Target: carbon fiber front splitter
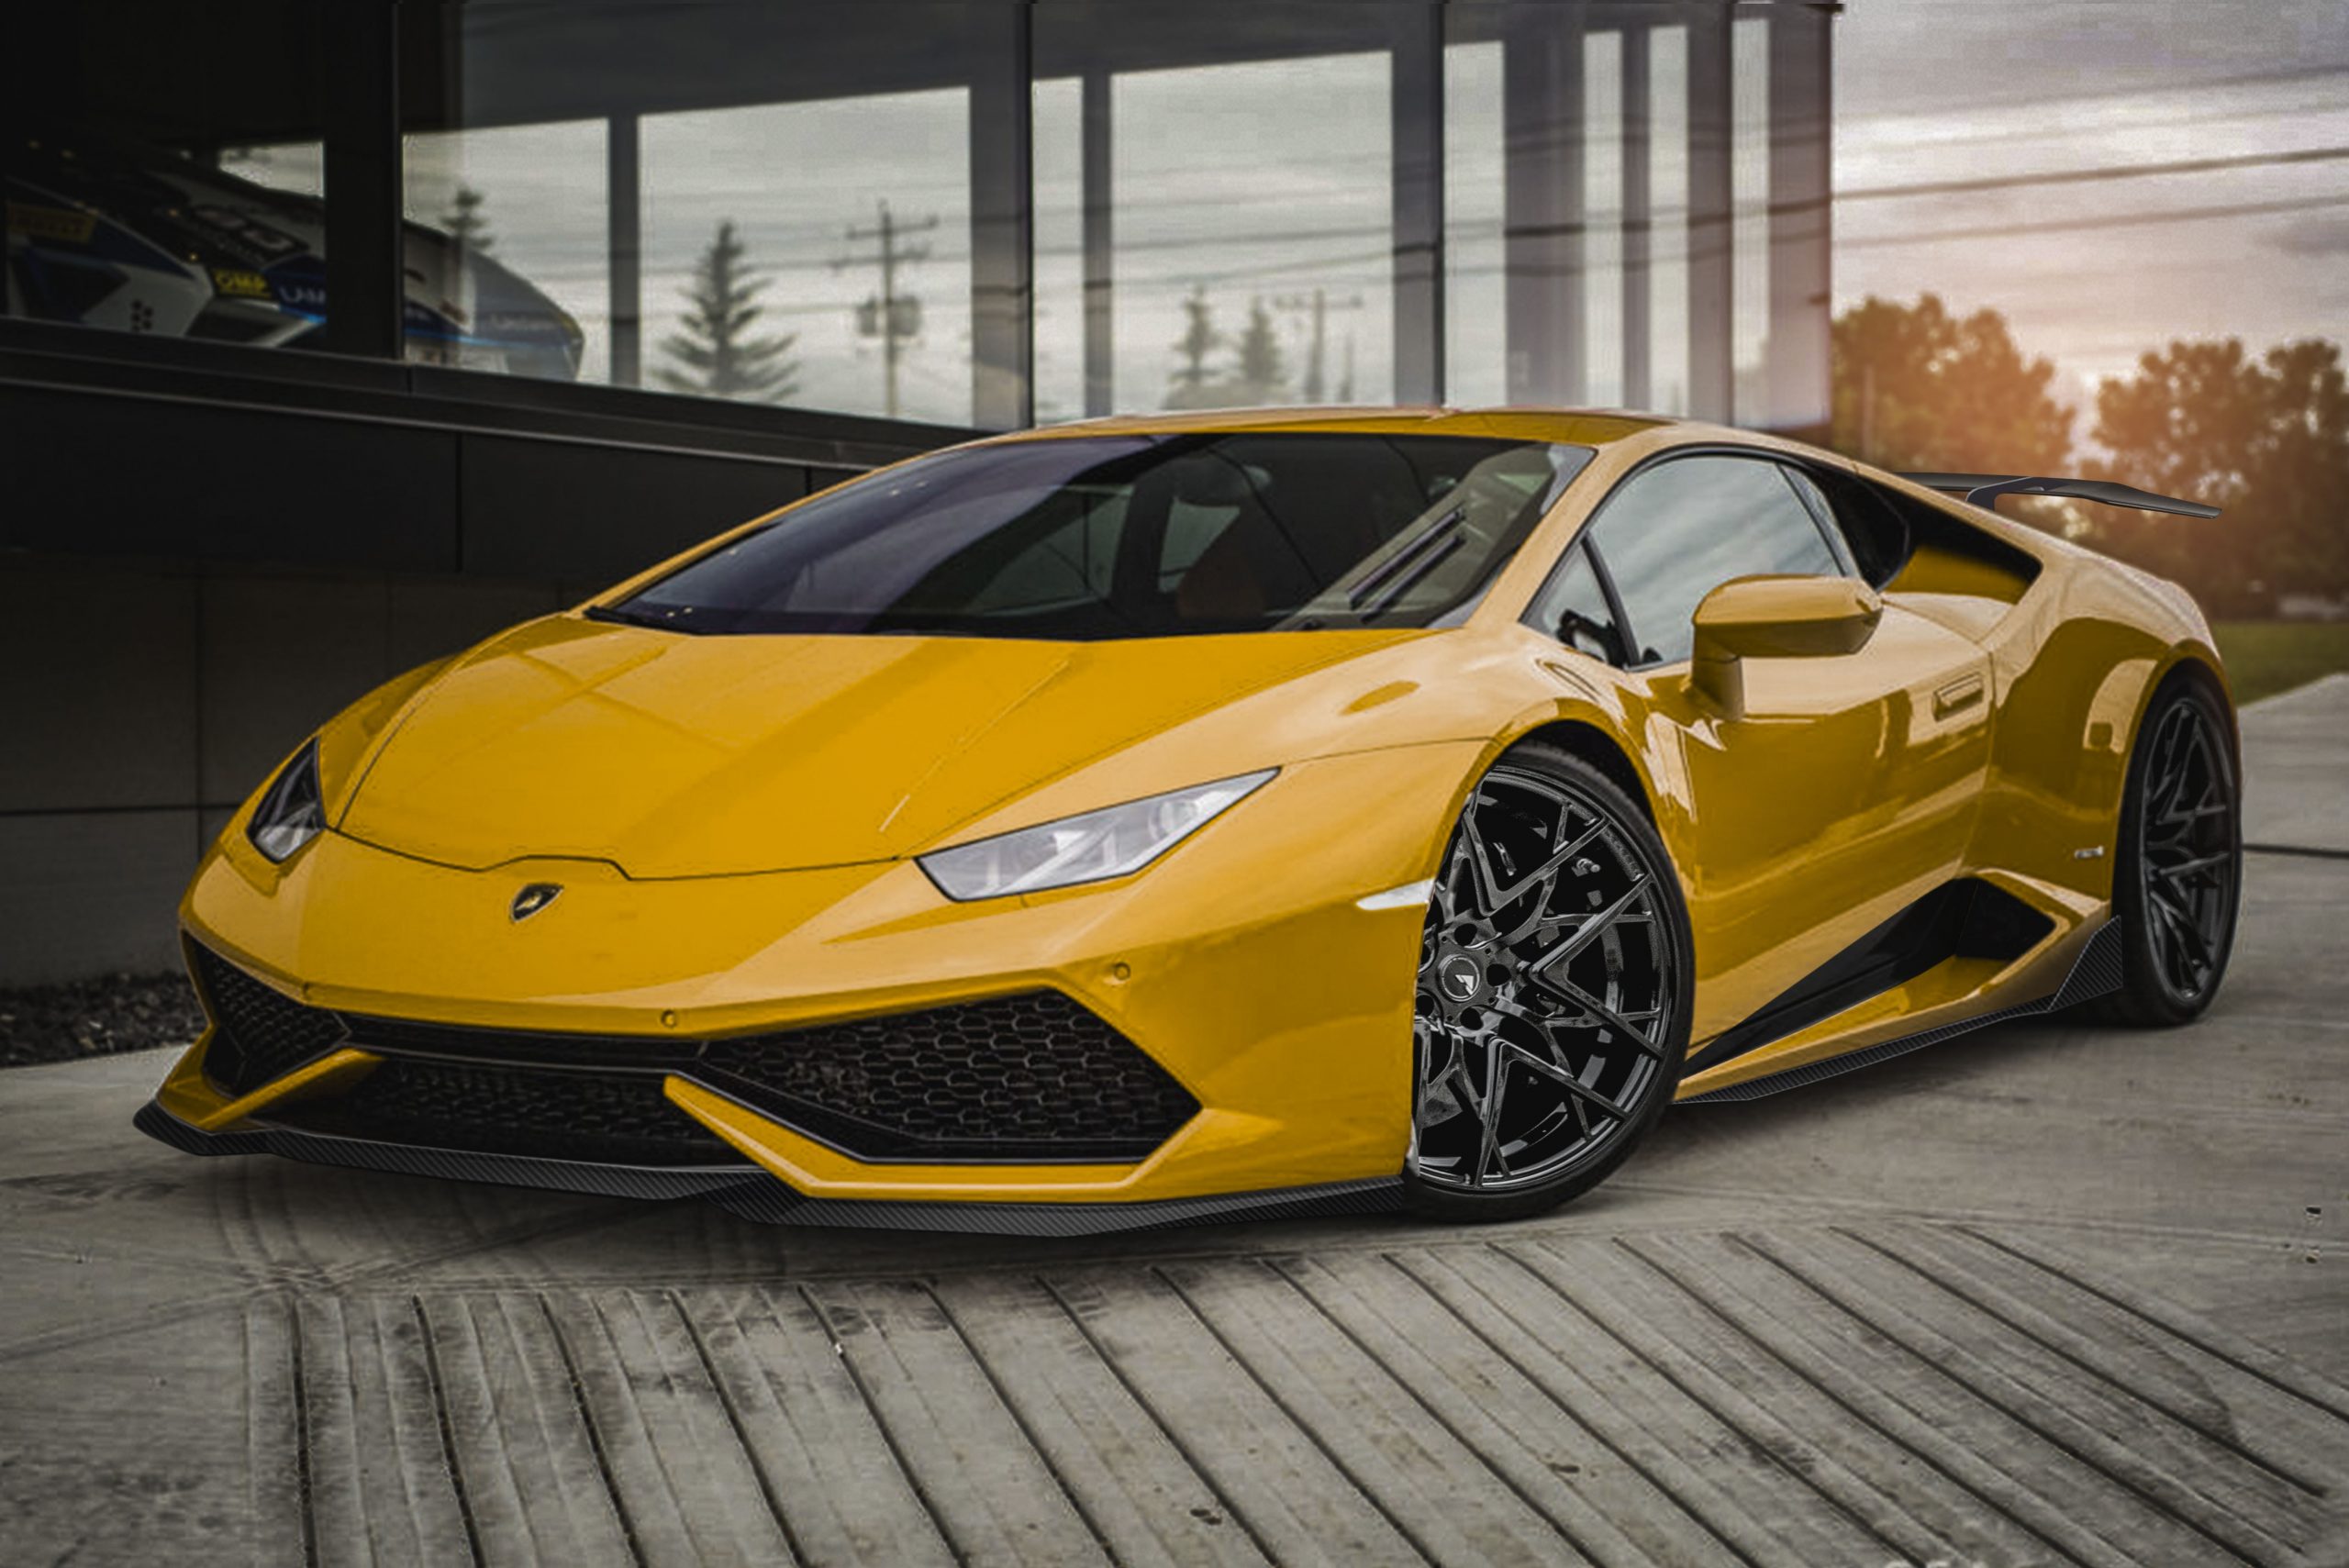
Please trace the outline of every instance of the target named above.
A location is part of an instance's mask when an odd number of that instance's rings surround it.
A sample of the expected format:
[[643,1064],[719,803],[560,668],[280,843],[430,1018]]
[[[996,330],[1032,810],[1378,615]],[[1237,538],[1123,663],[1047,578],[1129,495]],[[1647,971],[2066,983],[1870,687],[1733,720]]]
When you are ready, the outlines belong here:
[[1072,1237],[1240,1220],[1286,1219],[1389,1212],[1401,1208],[1403,1188],[1400,1176],[1266,1191],[1147,1201],[1078,1203],[898,1201],[809,1197],[751,1163],[709,1166],[642,1166],[574,1161],[388,1143],[258,1122],[248,1130],[216,1134],[195,1128],[150,1100],[133,1118],[138,1129],[184,1152],[206,1156],[263,1154],[349,1168],[640,1199],[706,1197],[732,1213],[756,1221],[790,1225],[1051,1237]]

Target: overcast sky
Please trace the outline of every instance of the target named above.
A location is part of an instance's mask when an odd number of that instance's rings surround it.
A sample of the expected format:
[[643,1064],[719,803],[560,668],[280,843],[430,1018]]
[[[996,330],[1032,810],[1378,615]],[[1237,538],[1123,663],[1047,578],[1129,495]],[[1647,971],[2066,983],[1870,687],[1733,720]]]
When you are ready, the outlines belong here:
[[[2310,334],[2349,340],[2349,159],[1904,197],[1865,197],[1875,187],[2349,147],[2349,0],[1851,0],[1836,31],[1837,306],[1873,293],[1905,299],[1932,289],[1955,307],[1993,306],[2007,314],[2027,349],[2054,358],[2076,394],[2096,376],[2127,372],[2140,350],[2177,336],[2242,337],[2255,347]],[[2104,226],[1920,240],[1936,231],[2092,223]],[[2178,215],[2248,206],[2281,209],[2188,217]]]

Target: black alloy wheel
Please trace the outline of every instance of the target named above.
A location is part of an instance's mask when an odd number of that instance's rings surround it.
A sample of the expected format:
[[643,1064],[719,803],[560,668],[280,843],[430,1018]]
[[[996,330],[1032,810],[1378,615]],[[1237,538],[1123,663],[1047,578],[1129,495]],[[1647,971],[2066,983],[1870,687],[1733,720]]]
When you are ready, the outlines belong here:
[[2120,991],[2101,1000],[2099,1010],[2116,1021],[2155,1028],[2189,1022],[2208,1008],[2223,978],[2234,939],[2242,877],[2241,804],[2236,756],[2221,700],[2199,681],[2181,679],[2166,684],[2148,709],[2132,758],[2123,796],[2115,867],[2114,903],[2123,939],[2124,982]]
[[1613,782],[1576,756],[1531,742],[1508,752],[1475,786],[1449,845],[1430,898],[1415,997],[1415,1129],[1406,1180],[1414,1208],[1434,1217],[1493,1220],[1539,1212],[1590,1188],[1617,1166],[1655,1121],[1677,1085],[1687,1037],[1692,965],[1687,919],[1670,861],[1648,817]]

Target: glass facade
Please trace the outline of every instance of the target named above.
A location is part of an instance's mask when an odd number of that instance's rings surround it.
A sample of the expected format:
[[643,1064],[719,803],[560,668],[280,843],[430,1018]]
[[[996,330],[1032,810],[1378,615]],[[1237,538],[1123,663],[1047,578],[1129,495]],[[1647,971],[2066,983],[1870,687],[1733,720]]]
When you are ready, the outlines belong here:
[[332,349],[484,372],[987,429],[1130,410],[1266,404],[1544,403],[1643,407],[1795,429],[1826,411],[1826,14],[1812,7],[1544,0],[896,0],[858,7],[615,0],[472,0],[382,8],[269,4],[269,42],[237,51],[216,28],[117,39],[104,3],[42,24],[79,60],[115,50],[99,81],[33,92],[7,136],[8,315],[157,335]]

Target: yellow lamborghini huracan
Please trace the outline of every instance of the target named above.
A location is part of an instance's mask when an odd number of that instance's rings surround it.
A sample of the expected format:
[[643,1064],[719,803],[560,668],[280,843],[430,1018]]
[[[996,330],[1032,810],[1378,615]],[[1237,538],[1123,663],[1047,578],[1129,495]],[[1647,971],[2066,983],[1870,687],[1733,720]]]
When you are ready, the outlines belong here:
[[594,599],[396,680],[325,724],[229,822],[182,907],[187,958],[212,1022],[138,1120],[173,1146],[645,1197],[703,1194],[740,1213],[785,1221],[1050,1232],[1395,1207],[1469,1218],[1530,1214],[1592,1186],[1629,1155],[1665,1106],[1770,1094],[2006,1018],[2091,1001],[2129,1023],[2182,1023],[2208,1006],[2227,968],[2240,876],[2233,711],[2206,625],[2182,590],[1993,514],[2015,490],[2210,515],[2122,485],[2024,476],[1883,474],[1788,441],[1619,414],[1397,410],[1118,418],[985,440],[879,471],[763,517]]

